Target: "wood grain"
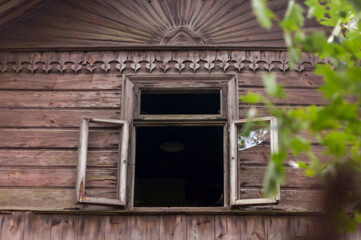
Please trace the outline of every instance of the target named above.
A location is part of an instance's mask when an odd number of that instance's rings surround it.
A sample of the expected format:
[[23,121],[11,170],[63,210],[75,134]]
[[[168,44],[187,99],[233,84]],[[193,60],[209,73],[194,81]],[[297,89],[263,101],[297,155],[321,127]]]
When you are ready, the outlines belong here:
[[[82,206],[81,204],[77,204],[75,198],[75,188],[72,186],[67,188],[63,187],[10,187],[0,188],[0,210],[39,210],[56,211],[69,209],[98,210],[111,210],[111,207],[93,206],[90,209],[88,205]],[[321,206],[322,190],[288,189],[282,189],[281,194],[281,199],[279,204],[273,205],[261,206],[262,209],[275,209],[287,211],[306,211],[319,210]],[[87,195],[94,196],[113,197],[116,192],[114,188],[99,188],[87,187],[86,191]],[[241,190],[245,198],[250,198],[259,197],[261,193],[261,189],[251,188]],[[161,218],[161,226],[160,231],[165,230],[168,223],[162,223],[163,219]],[[174,228],[174,233],[180,231],[177,225]],[[257,209],[258,205],[252,207],[248,207],[249,210]],[[183,219],[178,217],[175,221],[178,222]],[[172,218],[171,219],[169,224],[173,227]],[[164,235],[169,236],[168,232]],[[40,201],[42,204],[38,205]]]
[[268,220],[267,227],[267,231],[268,239],[271,240],[288,240],[293,238],[294,236],[294,221],[293,219],[288,217],[283,217],[275,216],[273,217],[267,217],[267,222]]
[[[328,103],[329,101],[323,98],[321,93],[314,89],[285,89],[286,97],[287,98],[281,99],[271,99],[272,102],[278,105],[309,105],[313,104],[318,105],[324,105]],[[239,96],[245,95],[250,92],[255,93],[262,95],[267,96],[264,90],[263,89],[253,88],[248,88],[246,89],[241,89],[239,94],[241,95]],[[242,104],[241,101],[240,104]]]
[[266,217],[262,216],[241,216],[239,217],[240,225],[241,239],[248,240],[266,240],[267,238],[267,226]]
[[[62,211],[60,210],[82,209],[83,207],[88,210],[88,206],[82,206],[81,204],[77,204],[75,197],[75,189],[73,186],[69,188],[41,187],[40,188],[34,187],[24,187],[0,188],[0,206],[2,211],[7,209],[14,210],[42,210],[48,211],[55,210]],[[108,188],[98,188],[96,189],[88,188],[87,191],[90,195],[97,195],[108,196],[116,194],[114,189]],[[103,208],[101,206],[97,206],[94,210],[98,209],[98,210]]]
[[[120,110],[119,108],[113,109],[58,109],[49,108],[45,109],[30,109],[7,108],[3,109],[0,109],[0,127],[65,127],[79,127],[80,119],[82,116],[91,117],[98,117],[114,119],[119,119]],[[98,124],[93,127],[101,126],[107,126],[103,124]]]
[[162,240],[185,240],[187,236],[186,237],[187,230],[186,225],[187,223],[186,218],[188,218],[184,215],[164,215],[160,217],[160,232],[159,239]]
[[50,238],[51,234],[51,215],[34,214],[34,213],[29,212],[27,213],[26,214],[26,225],[24,229],[24,240],[47,240]]
[[53,240],[77,239],[78,225],[78,221],[79,217],[74,215],[52,215],[51,218],[51,235],[50,239]]
[[[264,144],[247,149],[238,152],[238,158],[241,166],[251,165],[264,166],[268,165],[270,153],[270,148],[268,144]],[[319,145],[315,145],[311,147],[311,152],[315,154],[322,162],[326,162],[330,159],[325,153],[328,148]],[[292,161],[297,162],[297,161],[310,162],[309,158],[305,153],[296,156],[290,152],[289,153],[288,161]],[[290,165],[286,160],[285,165]]]
[[[27,149],[42,148],[77,148],[79,139],[79,130],[67,129],[33,129],[0,129],[0,148],[23,148]],[[113,130],[108,129],[104,130],[90,130],[89,137],[88,148],[99,148],[103,149],[108,148],[117,148],[119,141],[119,130]]]
[[24,233],[24,229],[26,225],[26,216],[24,213],[14,212],[13,213],[7,214],[1,214],[1,222],[0,227],[1,225],[0,232],[1,232],[0,236],[2,240],[4,240],[23,239]]
[[17,107],[54,108],[120,108],[120,92],[116,91],[109,91],[111,92],[103,91],[84,91],[80,92],[48,91],[12,91],[4,90],[0,92],[0,107],[16,108]]
[[[20,212],[11,214],[5,213],[0,213],[1,231],[1,239],[7,240],[20,239],[49,239],[53,240],[58,239],[70,240],[75,239],[116,239],[120,240],[125,239],[130,240],[149,239],[153,240],[160,239],[164,239],[159,231],[159,225],[163,225],[158,219],[163,217],[168,218],[181,218],[185,215],[164,216],[119,216],[85,215],[38,214]],[[269,239],[304,240],[314,239],[313,229],[318,227],[319,216],[240,216],[218,215],[216,218],[218,223],[227,223],[216,226],[216,234],[221,227],[223,232],[227,231],[236,232],[240,232],[231,239],[251,240]],[[354,234],[340,233],[340,239],[351,240],[356,240],[360,234],[360,228],[358,228]],[[209,234],[206,238],[199,239],[230,239],[229,236],[219,237]],[[188,215],[187,218],[192,219],[197,219],[206,218],[210,215]],[[178,222],[178,228],[185,228],[185,232],[190,229],[186,222]],[[193,238],[176,237],[180,239],[188,240]],[[209,233],[213,232],[213,229],[209,229]],[[239,225],[238,229],[232,228]],[[130,225],[131,222],[136,225]]]
[[0,85],[0,89],[4,89],[33,90],[89,90],[100,89],[104,90],[115,89],[121,89],[121,77],[118,75],[110,74],[105,76],[102,74],[82,74],[72,75],[50,74],[46,75],[42,74],[27,74],[25,73],[21,74],[17,74],[10,73],[1,75]]
[[[283,187],[304,188],[316,188],[323,187],[321,183],[318,179],[314,178],[307,177],[303,169],[285,168],[285,177],[286,181],[283,185]],[[266,168],[262,167],[254,167],[249,166],[245,167],[241,167],[240,173],[240,177],[241,187],[262,187],[266,171]]]
[[214,239],[215,233],[215,220],[214,216],[210,215],[190,215],[192,216],[187,216],[187,240],[195,240],[210,239]]
[[[74,187],[76,179],[76,169],[74,168],[70,169],[66,168],[41,168],[37,169],[25,168],[0,168],[0,186],[35,187],[45,187],[49,186],[54,187]],[[116,184],[116,177],[117,169],[111,168],[94,168],[92,169],[88,169],[87,172],[86,183],[87,187],[94,187],[115,188]]]
[[[246,46],[258,46],[278,48],[285,48],[281,29],[274,29],[271,33],[262,28],[252,13],[250,1],[242,2],[231,0],[224,1],[223,4],[217,2],[183,1],[175,3],[171,0],[163,1],[144,2],[138,0],[131,3],[117,0],[111,0],[106,3],[98,2],[87,2],[83,0],[75,2],[47,2],[39,11],[27,15],[18,22],[7,26],[1,33],[3,37],[0,42],[4,48],[25,47],[37,48],[41,47],[52,48],[61,46],[66,47],[80,48],[90,46],[111,46],[115,47],[134,46],[149,46],[169,45],[182,46],[186,45],[235,46],[239,47]],[[286,7],[286,1],[270,1],[270,6],[274,8],[276,14],[283,14]],[[8,29],[16,29],[16,31],[5,31]]]
[[[324,82],[321,76],[316,75],[310,71],[306,71],[301,73],[293,72],[275,72],[277,83],[285,87],[300,88],[316,88],[322,85]],[[260,72],[243,72],[238,74],[239,80],[239,88],[252,87],[263,87],[264,85],[263,74]]]
[[80,217],[78,221],[78,230],[77,239],[79,240],[100,239],[105,239],[105,230],[106,220],[105,222],[106,217],[104,216],[100,216],[92,215],[94,216]]
[[127,240],[131,239],[130,236],[131,228],[130,221],[130,217],[128,216],[106,216],[105,219],[106,223],[105,228],[105,234],[104,239],[112,239],[123,240]]
[[[25,166],[42,167],[46,166],[49,167],[76,167],[78,154],[77,150],[32,150],[26,149],[20,150],[4,149],[0,149],[0,166],[14,166],[21,167]],[[87,157],[87,167],[117,167],[118,155],[118,150],[89,150]]]
[[160,228],[159,220],[159,216],[131,216],[130,218],[131,230],[131,238],[129,239],[140,240],[150,240],[159,239],[159,226]]
[[230,240],[241,240],[241,230],[239,225],[240,221],[238,216],[215,216],[215,239]]

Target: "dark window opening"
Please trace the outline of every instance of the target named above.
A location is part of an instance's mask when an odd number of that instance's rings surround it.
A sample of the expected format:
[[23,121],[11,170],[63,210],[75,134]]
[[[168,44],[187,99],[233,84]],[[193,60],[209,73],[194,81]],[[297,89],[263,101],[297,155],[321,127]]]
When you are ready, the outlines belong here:
[[135,173],[134,206],[143,207],[203,207],[224,206],[223,193],[223,127],[219,126],[194,126],[186,127],[138,127],[136,130],[136,164]]
[[141,90],[141,96],[140,113],[143,114],[221,114],[220,94],[220,90],[214,89],[208,90],[194,91],[170,90]]

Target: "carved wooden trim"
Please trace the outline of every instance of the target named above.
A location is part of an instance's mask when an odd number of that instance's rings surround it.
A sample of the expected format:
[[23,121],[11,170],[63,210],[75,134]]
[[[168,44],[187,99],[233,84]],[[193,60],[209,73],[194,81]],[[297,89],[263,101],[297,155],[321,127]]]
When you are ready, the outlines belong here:
[[[126,70],[137,73],[141,72],[145,73],[158,72],[162,72],[166,73],[171,72],[179,73],[184,72],[190,73],[205,72],[231,72],[254,71],[262,70],[267,71],[290,71],[288,53],[283,51],[91,51],[87,52],[0,52],[0,73],[56,73],[60,74],[69,73],[121,73]],[[314,68],[316,64],[328,62],[320,59],[311,53],[303,53],[300,62],[294,71],[301,72],[308,68]]]

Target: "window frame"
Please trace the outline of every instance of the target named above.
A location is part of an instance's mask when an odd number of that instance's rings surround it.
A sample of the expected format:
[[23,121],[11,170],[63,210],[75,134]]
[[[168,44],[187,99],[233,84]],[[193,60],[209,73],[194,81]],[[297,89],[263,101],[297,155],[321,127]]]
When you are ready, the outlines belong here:
[[[280,187],[277,195],[273,198],[238,199],[241,189],[238,178],[239,174],[239,169],[237,157],[237,125],[243,124],[250,121],[270,121],[271,129],[271,152],[278,152],[278,134],[276,129],[277,117],[266,117],[250,119],[239,119],[238,75],[212,74],[200,75],[196,74],[172,75],[124,75],[122,77],[122,87],[120,117],[123,120],[81,117],[78,165],[78,173],[76,185],[76,198],[79,203],[86,203],[122,206],[126,210],[133,212],[193,212],[232,211],[231,207],[240,207],[250,205],[275,204],[280,201]],[[135,160],[136,128],[143,126],[223,126],[223,139],[224,197],[223,206],[211,207],[134,207]],[[122,142],[119,147],[119,156],[117,186],[117,199],[113,199],[93,197],[89,198],[84,196],[85,190],[85,179],[88,133],[90,122],[95,122],[118,125],[122,128],[121,135]],[[196,90],[203,89],[221,89],[220,114],[196,114],[192,115],[172,114],[158,115],[154,114],[140,115],[140,94],[142,89],[151,90]]]
[[[116,205],[125,207],[126,201],[127,171],[128,159],[127,155],[128,155],[129,128],[129,124],[127,121],[111,119],[82,117],[80,124],[80,136],[78,150],[78,162],[77,171],[76,192],[76,196],[77,202],[82,203],[100,204],[111,205]],[[86,176],[87,154],[88,144],[89,126],[90,122],[107,124],[116,125],[121,127],[121,140],[119,157],[118,161],[117,182],[117,198],[115,199],[96,197],[85,197]]]
[[[193,211],[196,209],[201,211],[224,210],[229,209],[229,171],[228,128],[230,120],[237,119],[239,114],[238,85],[238,75],[213,74],[199,75],[195,74],[189,75],[186,74],[181,76],[177,75],[154,75],[150,76],[136,75],[123,75],[122,90],[122,108],[121,115],[122,119],[127,119],[131,120],[130,131],[131,144],[129,154],[130,167],[128,181],[128,191],[129,193],[127,207],[133,211],[147,211],[157,209],[161,211]],[[223,206],[211,207],[134,207],[135,159],[136,129],[139,126],[223,126],[224,131],[223,136],[223,159],[224,177],[223,181],[224,187],[224,197]],[[180,114],[158,115],[153,114],[145,115],[139,114],[140,104],[140,89],[151,90],[188,90],[213,89],[220,89],[221,93],[220,95],[221,99],[221,114],[204,114],[184,115]]]
[[241,188],[239,182],[239,172],[238,149],[237,142],[238,136],[238,132],[237,128],[239,124],[240,125],[251,122],[261,122],[270,121],[270,148],[271,154],[278,152],[278,143],[277,118],[272,116],[263,117],[248,119],[243,119],[235,120],[231,121],[230,128],[230,137],[229,135],[230,143],[230,198],[230,202],[232,206],[254,205],[271,204],[275,204],[279,202],[280,198],[280,187],[278,184],[278,190],[276,196],[272,198],[261,198],[243,199],[239,199],[239,195],[241,191]]

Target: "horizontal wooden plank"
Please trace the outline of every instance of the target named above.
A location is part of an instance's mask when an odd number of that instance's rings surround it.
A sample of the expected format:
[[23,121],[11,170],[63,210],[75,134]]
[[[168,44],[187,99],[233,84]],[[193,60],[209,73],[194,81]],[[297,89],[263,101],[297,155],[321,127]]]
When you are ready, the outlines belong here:
[[83,91],[79,92],[71,91],[16,91],[4,90],[0,92],[0,107],[9,107],[7,108],[16,107],[27,107],[50,108],[120,108],[120,91]]
[[[238,158],[240,162],[241,166],[246,165],[268,165],[270,153],[270,147],[267,143],[266,147],[265,145],[260,145],[240,151],[238,151]],[[328,156],[323,153],[328,149],[326,147],[320,146],[312,146],[311,149],[312,153],[313,153],[323,162],[327,162],[329,158]],[[298,162],[296,161],[310,162],[310,161],[309,157],[305,154],[304,153],[299,155],[300,156],[294,156],[290,151],[289,153],[290,155],[285,163],[287,165],[289,161],[293,161]]]
[[[75,168],[32,168],[4,167],[0,171],[0,186],[49,186],[68,187],[75,186]],[[286,182],[281,186],[289,188],[317,188],[322,187],[322,184],[315,178],[306,177],[303,169],[298,169],[286,168],[285,172],[286,176]],[[89,187],[103,186],[104,187],[113,187],[116,182],[116,169],[110,168],[89,168],[87,171],[87,175],[86,180]],[[266,167],[242,167],[240,173],[240,187],[262,187],[264,178],[265,177]]]
[[[98,117],[114,119],[119,119],[120,113],[120,109],[53,109],[0,109],[0,127],[79,127],[80,121],[81,116],[91,117]],[[103,126],[105,125],[98,124],[97,125]]]
[[[304,170],[302,169],[289,168],[285,168],[285,174],[286,182],[281,186],[289,188],[318,188],[322,187],[321,182],[316,178],[311,178],[306,176]],[[244,187],[262,187],[264,182],[264,178],[266,173],[266,167],[260,167],[242,166],[240,169],[240,184],[241,188]]]
[[107,75],[101,74],[20,74],[8,73],[6,74],[2,74],[0,82],[0,89],[17,89],[40,90],[80,90],[103,89],[121,89],[121,76],[112,74]]
[[6,209],[13,210],[30,210],[34,209],[43,210],[58,210],[80,208],[81,206],[76,203],[75,193],[75,189],[47,188],[2,188],[0,191],[0,206],[2,210]]
[[[285,89],[286,97],[287,98],[281,99],[272,99],[272,102],[276,104],[283,105],[313,105],[311,104],[319,105],[323,105],[328,103],[329,101],[328,100],[323,98],[322,93],[319,92],[315,89]],[[240,96],[245,95],[250,92],[256,93],[259,94],[266,96],[266,94],[264,90],[259,88],[242,88],[244,89],[240,89],[239,94]],[[240,104],[244,104],[241,101]]]
[[[75,197],[75,188],[25,188],[13,187],[11,188],[0,188],[0,210],[43,210],[54,211],[68,209],[111,210],[117,207],[106,206],[102,206],[83,204],[77,204]],[[318,190],[303,190],[281,189],[281,200],[278,204],[272,205],[242,207],[250,210],[259,209],[281,209],[287,211],[296,210],[298,211],[319,210],[322,191]],[[91,195],[101,195],[105,197],[109,197],[114,195],[115,191],[114,189],[100,188],[90,188],[86,191]],[[257,195],[260,190],[251,188],[244,191],[244,196],[249,198],[257,196]]]
[[[324,83],[323,78],[320,76],[316,75],[312,72],[307,71],[307,72],[298,73],[293,71],[289,71],[287,72],[275,72],[277,83],[286,87],[291,87],[312,88],[316,88],[320,86]],[[243,72],[238,75],[239,77],[239,84],[240,88],[248,86],[264,86],[262,75],[263,75],[263,72]]]
[[[253,206],[246,207],[249,209],[255,209],[260,208],[290,210],[320,210],[322,203],[322,198],[323,190],[314,190],[308,189],[310,190],[300,189],[286,189],[281,187],[281,198],[278,204],[269,205]],[[262,188],[244,188],[241,190],[240,197],[242,199],[246,199],[259,198],[264,197],[262,192]]]
[[[34,129],[30,128],[28,129],[0,129],[0,148],[77,148],[79,140],[79,129]],[[119,130],[115,129],[105,129],[93,130],[91,129],[89,133],[89,139],[88,148],[118,148],[119,139]]]
[[[51,187],[75,187],[76,175],[76,168],[41,168],[37,169],[8,167],[6,168],[4,167],[0,169],[0,186],[5,187]],[[87,169],[86,183],[86,187],[96,187],[113,188],[116,186],[117,178],[116,180],[117,168],[93,168],[91,169]]]
[[[54,166],[62,166],[73,167],[77,166],[78,151],[76,150],[22,150],[0,149],[0,166],[45,166],[49,167]],[[87,157],[87,167],[117,167],[118,150],[89,150]]]

